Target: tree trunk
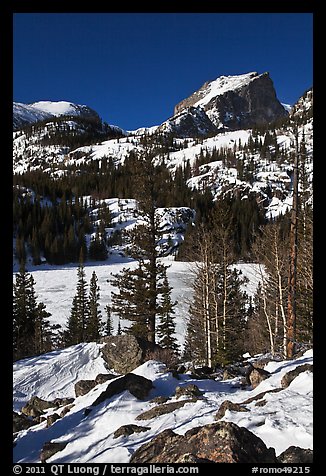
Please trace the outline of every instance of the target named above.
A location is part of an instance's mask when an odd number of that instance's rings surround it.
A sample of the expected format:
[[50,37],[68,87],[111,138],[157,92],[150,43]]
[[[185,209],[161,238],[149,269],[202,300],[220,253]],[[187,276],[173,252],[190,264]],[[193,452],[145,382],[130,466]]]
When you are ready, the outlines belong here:
[[298,170],[299,158],[298,138],[298,134],[296,131],[295,140],[295,152],[294,165],[293,188],[293,198],[291,214],[290,239],[290,259],[288,283],[288,302],[287,325],[287,350],[286,355],[288,359],[293,358],[295,352],[296,330],[296,322],[297,318],[296,313],[296,304],[297,292],[296,288],[297,282],[297,244],[298,222],[298,176],[299,168]]

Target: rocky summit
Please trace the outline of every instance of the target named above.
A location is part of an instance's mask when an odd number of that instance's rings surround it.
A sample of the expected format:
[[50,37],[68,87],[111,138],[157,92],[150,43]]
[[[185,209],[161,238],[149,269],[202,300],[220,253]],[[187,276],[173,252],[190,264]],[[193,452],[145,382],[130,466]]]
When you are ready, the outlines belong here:
[[237,76],[222,76],[213,81],[206,82],[200,89],[176,105],[174,112],[177,115],[191,107],[192,111],[198,109],[203,110],[214,126],[219,130],[232,130],[249,128],[255,125],[267,124],[287,115],[287,112],[277,98],[273,83],[268,73],[259,74],[255,72],[250,73]]

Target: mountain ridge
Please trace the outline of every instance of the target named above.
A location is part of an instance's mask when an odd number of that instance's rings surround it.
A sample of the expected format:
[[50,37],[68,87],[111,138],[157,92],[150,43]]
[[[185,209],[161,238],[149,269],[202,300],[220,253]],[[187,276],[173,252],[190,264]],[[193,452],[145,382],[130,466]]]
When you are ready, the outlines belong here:
[[100,121],[100,117],[96,111],[85,105],[73,104],[75,103],[64,101],[38,101],[38,102],[27,104],[16,102],[13,103],[13,129],[16,130],[39,121],[45,120],[61,116],[75,116],[93,118]]

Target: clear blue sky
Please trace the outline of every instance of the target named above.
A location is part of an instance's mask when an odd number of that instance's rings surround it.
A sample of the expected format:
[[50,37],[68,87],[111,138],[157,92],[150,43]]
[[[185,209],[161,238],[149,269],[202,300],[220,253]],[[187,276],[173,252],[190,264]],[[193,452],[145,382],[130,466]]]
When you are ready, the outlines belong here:
[[268,71],[274,83],[277,95],[281,102],[293,104],[313,83],[313,15],[308,13],[80,13],[15,13],[14,18],[14,101],[28,103],[43,100],[64,100],[88,105],[97,111],[103,120],[129,130],[139,127],[159,124],[172,115],[174,105],[200,87],[205,81],[214,79],[222,75],[240,74],[255,71],[261,73]]

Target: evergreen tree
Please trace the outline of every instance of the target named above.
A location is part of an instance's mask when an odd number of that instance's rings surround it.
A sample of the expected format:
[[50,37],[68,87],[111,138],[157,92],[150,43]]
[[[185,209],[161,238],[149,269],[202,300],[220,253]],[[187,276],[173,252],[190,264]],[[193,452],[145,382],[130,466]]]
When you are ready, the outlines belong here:
[[49,323],[47,319],[51,315],[45,310],[45,305],[41,302],[37,303],[37,298],[35,292],[35,281],[32,275],[26,271],[24,263],[16,275],[13,290],[13,352],[15,360],[45,352],[46,351],[52,349],[51,336],[49,332]]
[[92,341],[98,341],[101,336],[101,330],[102,326],[101,319],[101,312],[99,308],[99,300],[100,294],[99,292],[98,279],[96,274],[94,270],[90,282],[90,286],[88,302],[89,308],[89,313],[87,321],[86,334],[86,340],[91,342]]
[[127,333],[131,333],[136,336],[145,339],[147,338],[148,328],[148,317],[149,289],[144,264],[140,260],[136,269],[131,269],[125,268],[111,280],[111,284],[118,288],[118,293],[112,293],[112,311],[117,314],[119,318],[127,320],[131,322],[131,326],[127,329]]
[[66,330],[63,333],[63,342],[65,347],[68,346],[74,345],[80,342],[80,325],[78,315],[77,296],[74,296],[72,303],[72,306],[70,311],[70,315],[68,319],[67,326]]
[[67,329],[64,333],[64,341],[66,345],[72,345],[87,341],[87,330],[89,319],[89,303],[87,293],[87,283],[85,278],[86,276],[83,263],[83,248],[81,248],[79,260],[80,263],[77,272],[77,279],[76,293],[73,299],[71,311],[67,324]]
[[169,284],[165,269],[164,274],[163,282],[160,288],[161,298],[161,302],[159,312],[160,322],[157,327],[157,332],[159,339],[159,344],[164,348],[169,349],[177,353],[179,352],[179,346],[176,339],[175,334],[175,324],[173,315],[175,312],[174,308],[177,303],[171,301],[171,292],[172,288]]
[[110,336],[113,335],[113,326],[111,314],[111,308],[109,304],[107,304],[106,308],[105,306],[106,315],[105,334],[106,336]]

